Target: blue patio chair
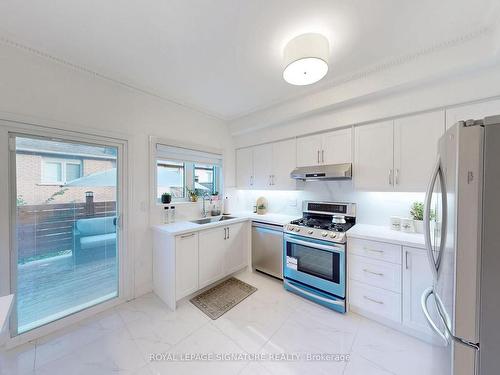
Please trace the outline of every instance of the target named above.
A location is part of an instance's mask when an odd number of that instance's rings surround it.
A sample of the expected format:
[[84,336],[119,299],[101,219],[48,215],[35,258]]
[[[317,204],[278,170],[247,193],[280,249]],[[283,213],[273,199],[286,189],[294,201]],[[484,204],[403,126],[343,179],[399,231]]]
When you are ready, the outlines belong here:
[[96,218],[80,219],[75,222],[74,235],[74,248],[73,255],[76,264],[92,261],[105,259],[116,256],[116,216],[100,217]]

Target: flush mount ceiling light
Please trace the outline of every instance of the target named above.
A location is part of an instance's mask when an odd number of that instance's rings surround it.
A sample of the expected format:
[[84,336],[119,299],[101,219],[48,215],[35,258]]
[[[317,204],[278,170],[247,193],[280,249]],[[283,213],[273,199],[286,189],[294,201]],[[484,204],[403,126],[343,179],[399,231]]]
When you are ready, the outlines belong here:
[[287,43],[284,50],[284,66],[283,77],[285,81],[293,85],[307,85],[312,84],[320,80],[327,74],[328,70],[329,44],[327,38],[320,34],[312,33],[308,33],[296,37]]

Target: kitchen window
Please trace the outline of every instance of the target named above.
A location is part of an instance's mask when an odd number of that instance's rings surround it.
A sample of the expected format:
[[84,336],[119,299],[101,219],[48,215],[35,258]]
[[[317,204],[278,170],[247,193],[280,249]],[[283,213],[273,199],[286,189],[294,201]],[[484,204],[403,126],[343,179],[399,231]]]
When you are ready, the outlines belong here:
[[174,199],[184,198],[186,194],[185,167],[185,163],[182,163],[173,161],[157,160],[157,198],[160,199],[163,193],[170,193]]
[[54,184],[61,185],[81,177],[82,175],[82,164],[81,160],[65,159],[42,158],[42,184]]
[[191,190],[199,196],[218,194],[221,190],[222,155],[203,151],[160,144],[156,144],[156,201],[160,202],[162,193],[171,193],[173,201],[187,201]]
[[214,194],[217,192],[218,168],[212,165],[194,165],[194,175],[195,189],[200,190],[201,193],[206,192],[210,194]]

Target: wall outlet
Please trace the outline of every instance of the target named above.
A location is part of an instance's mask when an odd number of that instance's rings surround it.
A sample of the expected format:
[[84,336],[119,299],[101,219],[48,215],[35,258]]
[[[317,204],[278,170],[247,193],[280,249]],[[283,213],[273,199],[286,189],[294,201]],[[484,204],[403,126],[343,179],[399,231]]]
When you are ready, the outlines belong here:
[[291,207],[297,207],[297,199],[289,199],[288,202],[288,206]]

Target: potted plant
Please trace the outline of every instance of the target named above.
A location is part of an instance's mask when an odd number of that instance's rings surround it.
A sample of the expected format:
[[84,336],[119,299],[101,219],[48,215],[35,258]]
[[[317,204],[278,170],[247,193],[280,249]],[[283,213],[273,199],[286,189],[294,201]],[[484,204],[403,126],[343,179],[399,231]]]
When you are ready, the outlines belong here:
[[194,190],[188,189],[188,196],[190,201],[193,202],[197,202],[198,200],[198,195],[196,191]]
[[[419,233],[423,233],[424,231],[423,219],[424,213],[424,204],[418,201],[413,203],[410,209],[410,214],[414,220],[414,224],[415,232]],[[435,223],[435,217],[436,219],[435,211],[431,208],[429,215],[430,220],[431,232],[434,231]]]
[[267,209],[266,205],[263,203],[259,203],[261,204],[257,205],[256,210],[257,214],[258,214],[262,215],[266,213]]
[[412,205],[410,209],[410,214],[413,220],[414,220],[414,224],[415,232],[419,233],[423,233],[423,220],[424,204],[421,202],[415,201]]
[[166,193],[166,192],[161,195],[161,201],[163,204],[167,204],[171,203],[172,195],[170,193]]

